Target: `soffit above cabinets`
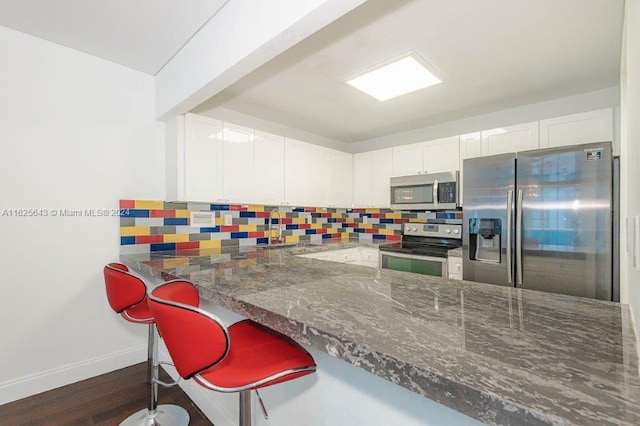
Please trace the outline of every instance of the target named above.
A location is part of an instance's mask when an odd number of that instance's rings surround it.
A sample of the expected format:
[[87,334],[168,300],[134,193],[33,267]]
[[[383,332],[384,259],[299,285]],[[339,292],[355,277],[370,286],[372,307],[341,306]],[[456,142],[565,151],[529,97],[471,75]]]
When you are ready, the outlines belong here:
[[228,0],[191,0],[187,2],[178,0],[30,0],[23,1],[0,0],[0,25],[93,55],[152,75],[156,74],[182,47]]
[[[358,8],[309,37],[195,109],[196,113],[213,116],[216,107],[234,111],[340,141],[351,143],[523,105],[613,87],[619,84],[620,59],[623,16],[623,0],[459,0],[453,1],[431,0],[369,0]],[[426,60],[443,83],[383,102],[378,101],[347,85],[345,80],[369,68],[412,51]]]

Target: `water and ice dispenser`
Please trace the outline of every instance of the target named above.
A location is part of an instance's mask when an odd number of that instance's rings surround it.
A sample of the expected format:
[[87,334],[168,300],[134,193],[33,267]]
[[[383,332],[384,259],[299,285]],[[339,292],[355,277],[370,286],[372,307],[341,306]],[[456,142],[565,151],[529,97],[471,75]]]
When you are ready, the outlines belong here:
[[470,260],[498,263],[501,261],[502,237],[502,228],[500,219],[482,218],[471,218],[469,221],[469,256]]

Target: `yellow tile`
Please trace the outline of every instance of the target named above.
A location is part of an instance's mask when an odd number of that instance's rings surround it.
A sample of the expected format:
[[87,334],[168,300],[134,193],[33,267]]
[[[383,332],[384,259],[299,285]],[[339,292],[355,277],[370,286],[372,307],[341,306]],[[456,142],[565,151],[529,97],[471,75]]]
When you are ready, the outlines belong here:
[[388,219],[401,219],[401,213],[386,213],[385,216]]
[[139,200],[135,200],[135,208],[138,209],[160,209],[160,210],[164,209],[164,203],[161,201]]
[[367,208],[366,210],[365,208],[365,213],[379,213],[380,211],[380,209],[378,208]]
[[176,210],[175,213],[175,217],[178,218],[189,218],[190,216],[190,211],[188,210]]
[[323,224],[319,223],[313,223],[312,225],[311,223],[310,229],[321,229],[323,228]]
[[306,223],[306,219],[304,218],[293,218],[292,221],[293,224],[302,224]]
[[247,210],[253,212],[263,212],[264,210],[264,206],[262,205],[248,205]]
[[172,259],[169,259],[163,260],[163,266],[165,269],[170,268],[175,268],[183,266],[187,266],[189,263],[189,259],[187,258],[176,258]]
[[200,241],[200,248],[202,249],[215,248],[220,248],[221,246],[221,240],[202,240],[204,241]]
[[394,235],[394,230],[392,229],[379,229],[379,234],[386,235]]
[[330,217],[335,218],[342,218],[342,213],[332,213],[332,216]]
[[257,225],[253,224],[248,224],[244,225],[239,225],[239,231],[242,232],[252,232],[257,231]]
[[215,223],[217,226],[221,226],[224,225],[224,218],[217,218],[215,219]]
[[349,234],[345,232],[346,233],[342,233],[341,240],[344,241],[348,241],[349,239]]
[[360,228],[368,229],[372,229],[373,228],[373,224],[365,224],[361,223],[357,226]]
[[150,235],[150,227],[121,227],[120,230],[120,235],[123,236],[133,236]]
[[189,234],[165,234],[163,237],[163,242],[167,243],[178,242],[188,242],[189,240]]
[[412,218],[408,220],[410,221],[408,222],[415,223],[426,223],[426,219],[420,218]]
[[285,241],[288,243],[298,243],[299,241],[299,237],[300,236],[296,235],[285,236]]

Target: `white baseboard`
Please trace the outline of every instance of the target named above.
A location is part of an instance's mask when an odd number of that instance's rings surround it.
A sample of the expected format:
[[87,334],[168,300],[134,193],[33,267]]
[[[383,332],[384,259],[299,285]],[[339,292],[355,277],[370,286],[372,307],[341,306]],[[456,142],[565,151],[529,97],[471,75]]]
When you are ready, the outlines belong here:
[[147,344],[144,345],[83,361],[48,370],[31,375],[18,378],[0,384],[0,405],[73,383],[135,364],[147,360]]

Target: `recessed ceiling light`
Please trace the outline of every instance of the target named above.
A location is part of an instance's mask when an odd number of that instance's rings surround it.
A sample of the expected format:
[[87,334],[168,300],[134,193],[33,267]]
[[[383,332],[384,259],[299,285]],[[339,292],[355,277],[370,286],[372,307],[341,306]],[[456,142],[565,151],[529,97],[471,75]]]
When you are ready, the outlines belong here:
[[374,70],[347,81],[348,84],[381,101],[383,101],[441,83],[441,80],[434,75],[419,61],[412,54],[396,61],[387,64]]

